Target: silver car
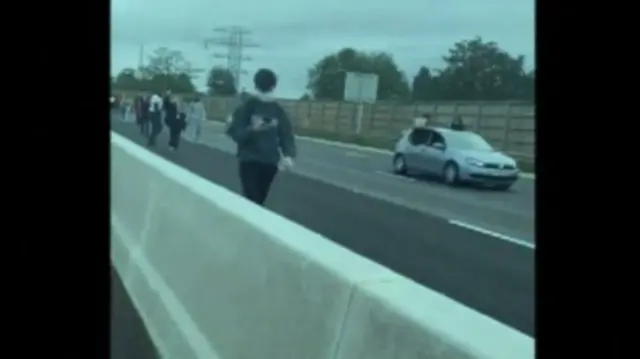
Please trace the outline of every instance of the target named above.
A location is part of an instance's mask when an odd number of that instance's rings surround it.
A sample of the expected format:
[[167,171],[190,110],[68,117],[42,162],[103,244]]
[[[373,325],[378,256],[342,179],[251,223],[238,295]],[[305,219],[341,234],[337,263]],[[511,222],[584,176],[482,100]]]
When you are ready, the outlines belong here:
[[518,180],[519,172],[516,161],[509,156],[493,149],[481,136],[473,132],[452,130],[448,128],[434,127],[421,127],[404,131],[395,148],[395,154],[393,160],[393,170],[399,174],[420,174],[435,175],[441,177],[446,184],[451,185],[462,183],[476,184],[503,190],[507,190]]

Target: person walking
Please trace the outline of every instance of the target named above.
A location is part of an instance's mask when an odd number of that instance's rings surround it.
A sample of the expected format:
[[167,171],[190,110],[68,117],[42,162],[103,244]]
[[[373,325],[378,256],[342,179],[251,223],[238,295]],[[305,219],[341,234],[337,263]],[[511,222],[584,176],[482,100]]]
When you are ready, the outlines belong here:
[[169,149],[174,152],[178,149],[180,142],[180,135],[185,126],[185,115],[182,109],[182,105],[177,102],[173,96],[169,96],[164,100],[165,119],[165,123],[169,130]]
[[189,124],[191,135],[191,140],[197,143],[200,137],[202,125],[206,119],[206,110],[204,105],[202,101],[201,95],[197,94],[190,106],[189,120]]
[[166,108],[165,104],[170,101],[171,101],[172,95],[171,90],[166,90],[165,94],[162,97],[162,101],[163,109],[161,121],[164,123],[166,123],[166,113],[165,108]]
[[155,93],[151,95],[149,102],[149,112],[148,117],[151,130],[148,137],[147,147],[155,147],[157,137],[162,130],[162,118],[163,108],[162,104],[163,100],[158,94]]
[[142,122],[141,109],[143,96],[142,95],[138,95],[134,97],[133,105],[133,109],[135,120],[135,122],[138,127],[140,131],[141,134],[142,132]]
[[127,118],[128,107],[127,104],[125,95],[122,95],[121,99],[120,97],[119,109],[120,119],[122,123],[126,122]]
[[140,99],[139,110],[139,114],[140,118],[139,122],[140,128],[140,132],[143,136],[148,137],[149,135],[149,126],[150,122],[149,115],[149,105],[150,107],[149,98],[149,94],[143,94]]
[[458,115],[459,116],[455,116],[451,124],[451,128],[452,130],[461,131],[465,131],[466,129],[466,127],[461,117]]
[[283,169],[292,168],[296,154],[295,140],[292,125],[286,113],[278,103],[270,96],[277,85],[277,78],[275,73],[268,69],[260,69],[254,76],[255,93],[237,107],[232,115],[231,122],[227,128],[226,133],[237,145],[237,155],[239,162],[239,174],[243,195],[249,200],[259,205],[264,205],[279,167]]
[[117,119],[117,100],[115,96],[113,95],[111,95],[109,99],[110,105],[110,120],[113,121]]

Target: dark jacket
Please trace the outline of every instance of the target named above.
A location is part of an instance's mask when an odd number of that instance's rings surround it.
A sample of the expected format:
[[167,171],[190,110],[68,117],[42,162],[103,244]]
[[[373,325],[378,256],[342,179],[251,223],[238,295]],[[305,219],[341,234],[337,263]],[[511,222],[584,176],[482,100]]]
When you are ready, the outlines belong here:
[[176,131],[181,131],[185,129],[186,125],[186,119],[184,113],[178,112],[178,107],[176,103],[170,100],[164,102],[165,118],[165,123],[171,130]]
[[[286,113],[275,100],[265,95],[253,95],[243,103],[238,106],[234,112],[227,133],[237,144],[237,155],[240,161],[253,161],[277,165],[281,157],[281,151],[284,156],[294,158],[296,154],[296,149],[294,135],[291,123]],[[262,130],[251,130],[252,121],[260,120],[267,124],[277,120],[277,126]]]
[[140,107],[139,112],[140,110],[140,115],[143,120],[148,118],[150,104],[147,98],[141,98],[140,103]]
[[177,117],[177,107],[176,103],[169,100],[165,100],[163,104],[163,108],[165,113],[165,124],[169,127],[173,127],[176,125]]
[[452,130],[461,131],[465,131],[465,127],[464,123],[461,118],[457,118],[453,120],[451,124],[451,128]]

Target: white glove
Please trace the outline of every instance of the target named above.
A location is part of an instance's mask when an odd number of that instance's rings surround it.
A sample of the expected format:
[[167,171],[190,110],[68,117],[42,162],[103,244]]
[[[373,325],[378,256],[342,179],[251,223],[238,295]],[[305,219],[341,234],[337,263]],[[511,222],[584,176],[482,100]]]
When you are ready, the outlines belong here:
[[293,168],[294,166],[294,162],[292,158],[290,157],[283,157],[280,162],[280,166],[279,166],[281,170],[289,170]]

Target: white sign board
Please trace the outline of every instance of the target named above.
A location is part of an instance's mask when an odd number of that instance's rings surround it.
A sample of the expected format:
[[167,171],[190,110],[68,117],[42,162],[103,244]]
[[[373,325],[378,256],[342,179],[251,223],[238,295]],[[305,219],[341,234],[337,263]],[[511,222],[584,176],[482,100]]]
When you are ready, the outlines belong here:
[[351,101],[361,103],[375,103],[377,96],[378,78],[378,74],[367,74],[363,73],[347,72],[344,91],[344,101]]

